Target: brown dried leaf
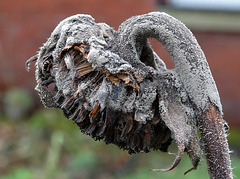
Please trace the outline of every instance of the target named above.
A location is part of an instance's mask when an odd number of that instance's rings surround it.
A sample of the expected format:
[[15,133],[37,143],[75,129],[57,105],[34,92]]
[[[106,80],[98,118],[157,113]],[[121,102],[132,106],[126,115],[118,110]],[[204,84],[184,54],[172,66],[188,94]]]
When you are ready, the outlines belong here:
[[121,80],[119,79],[117,75],[108,73],[106,74],[106,78],[108,78],[112,84],[117,85],[119,84]]

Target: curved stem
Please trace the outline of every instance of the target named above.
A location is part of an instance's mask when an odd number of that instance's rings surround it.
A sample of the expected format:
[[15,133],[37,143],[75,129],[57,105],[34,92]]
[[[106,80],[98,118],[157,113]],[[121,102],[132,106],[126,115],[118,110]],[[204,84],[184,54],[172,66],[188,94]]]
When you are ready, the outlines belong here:
[[170,55],[175,66],[175,70],[179,77],[191,101],[197,112],[198,120],[200,127],[200,131],[205,148],[204,148],[207,160],[209,174],[211,178],[232,178],[232,172],[228,145],[222,117],[223,116],[221,103],[217,88],[214,81],[205,56],[195,38],[189,29],[182,23],[176,19],[164,13],[155,12],[144,15],[132,17],[126,21],[120,26],[118,31],[122,34],[119,39],[119,44],[123,45],[125,43],[132,51],[125,51],[120,52],[124,58],[129,59],[128,54],[135,54],[136,58],[132,58],[134,62],[132,63],[139,63],[142,49],[145,45],[147,38],[151,37],[155,38],[162,43]]
[[[218,92],[205,56],[196,39],[188,28],[178,20],[164,13],[154,12],[148,14],[132,17],[120,25],[118,32],[121,34],[118,40],[117,44],[126,45],[128,48],[118,48],[123,59],[129,60],[129,55],[134,54],[136,58],[131,58],[136,61],[132,63],[139,63],[142,49],[146,47],[145,43],[147,38],[152,37],[157,39],[161,43],[162,43],[168,52],[175,66],[175,70],[179,76],[192,102],[202,111],[208,108],[208,99],[213,103],[222,111],[222,108]],[[131,52],[127,52],[130,48]]]

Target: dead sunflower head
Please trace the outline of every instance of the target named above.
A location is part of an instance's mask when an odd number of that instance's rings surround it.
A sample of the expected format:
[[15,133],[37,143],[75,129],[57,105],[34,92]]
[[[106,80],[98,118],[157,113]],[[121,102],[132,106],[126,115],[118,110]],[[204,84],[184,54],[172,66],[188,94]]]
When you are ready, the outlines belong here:
[[[197,134],[197,117],[207,108],[209,100],[221,110],[221,105],[215,84],[213,80],[204,55],[192,33],[180,22],[167,14],[155,12],[130,18],[121,25],[118,31],[114,31],[111,27],[103,23],[95,23],[93,18],[88,15],[76,15],[63,20],[55,29],[48,40],[41,48],[40,52],[26,63],[36,60],[36,78],[37,84],[36,88],[43,103],[47,107],[53,107],[62,109],[66,117],[74,121],[80,128],[82,132],[97,140],[104,140],[107,144],[112,143],[132,153],[141,152],[148,152],[152,149],[166,152],[173,138],[178,146],[178,154],[172,166],[164,171],[173,169],[180,161],[185,150],[191,158],[193,165],[192,169],[196,169],[201,156],[201,151]],[[175,65],[175,69],[169,71],[163,62],[152,49],[148,42],[148,38],[155,38],[161,42],[169,53]],[[208,91],[213,91],[209,95]]]

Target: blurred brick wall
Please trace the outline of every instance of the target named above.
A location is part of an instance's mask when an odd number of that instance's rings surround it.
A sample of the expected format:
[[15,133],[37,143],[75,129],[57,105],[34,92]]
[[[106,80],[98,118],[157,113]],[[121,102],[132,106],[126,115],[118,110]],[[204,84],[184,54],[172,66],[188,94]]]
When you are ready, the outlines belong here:
[[0,89],[3,90],[13,86],[21,86],[33,89],[35,85],[35,82],[33,78],[34,72],[34,67],[31,65],[31,71],[27,73],[24,66],[26,60],[30,57],[36,54],[40,47],[50,35],[51,32],[60,21],[69,16],[80,13],[83,14],[89,14],[93,16],[97,22],[105,22],[116,29],[123,21],[132,16],[135,15],[147,13],[153,11],[155,6],[155,0],[119,0],[115,1],[111,0],[23,0],[19,1],[13,0],[0,0]]
[[228,121],[231,127],[240,127],[240,33],[227,33],[205,32],[194,32],[194,33],[206,56],[213,75],[217,85],[223,107],[225,120]]

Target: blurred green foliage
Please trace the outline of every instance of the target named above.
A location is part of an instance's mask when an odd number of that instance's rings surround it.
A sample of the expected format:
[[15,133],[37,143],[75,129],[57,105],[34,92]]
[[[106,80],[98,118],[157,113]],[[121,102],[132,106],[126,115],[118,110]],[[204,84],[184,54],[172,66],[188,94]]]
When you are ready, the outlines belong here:
[[[82,134],[77,126],[72,121],[68,121],[60,110],[52,109],[35,109],[34,112],[23,115],[17,120],[13,119],[6,111],[0,114],[0,179],[56,179],[89,179],[93,178],[102,179],[116,179],[120,178],[127,179],[154,179],[159,178],[170,179],[174,178],[197,179],[209,178],[207,172],[206,161],[203,159],[197,170],[191,172],[185,176],[182,174],[191,167],[191,162],[186,154],[177,168],[169,172],[152,172],[148,170],[151,168],[165,168],[169,167],[176,156],[155,151],[145,154],[130,155],[126,152],[113,145],[107,145],[101,141],[95,141],[88,136]],[[236,178],[240,178],[240,159],[236,152],[240,150],[240,130],[230,131],[229,141],[234,144],[236,150],[232,156],[232,164]],[[20,90],[21,97],[17,95],[18,91],[12,91],[10,96],[4,98],[4,108],[8,107],[13,110],[10,105],[5,104],[21,104],[26,103],[26,109],[24,106],[24,112],[31,110],[32,100],[31,95],[24,95]],[[176,148],[173,144],[169,151],[177,153]]]
[[33,104],[33,99],[31,94],[28,90],[21,88],[13,88],[11,89],[4,93],[6,94],[0,96],[2,98],[3,108],[4,111],[10,118],[15,119],[20,119],[24,118],[27,112],[27,110],[32,108]]

